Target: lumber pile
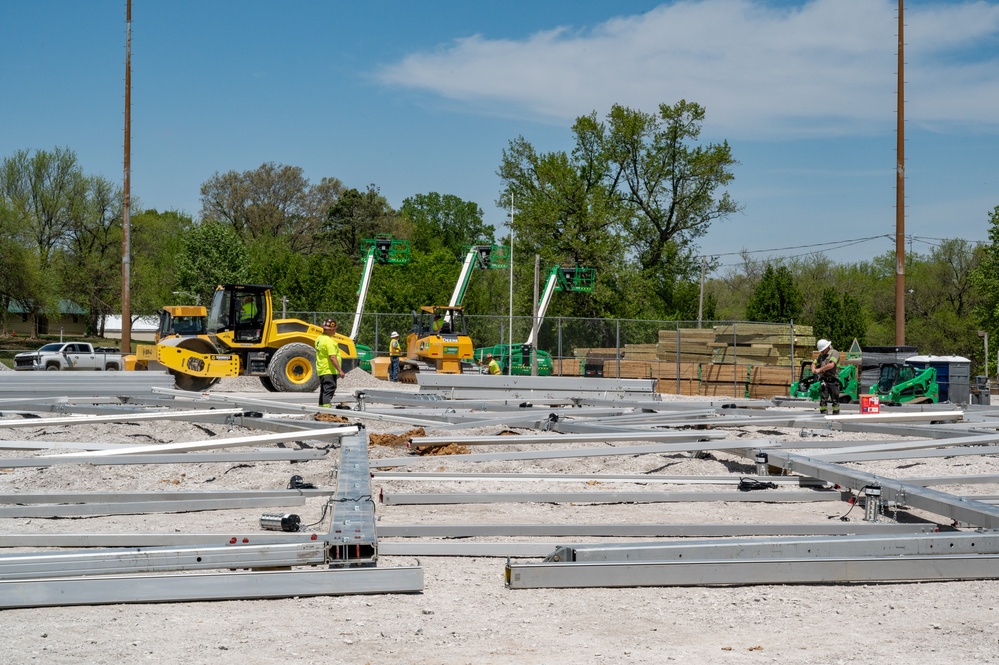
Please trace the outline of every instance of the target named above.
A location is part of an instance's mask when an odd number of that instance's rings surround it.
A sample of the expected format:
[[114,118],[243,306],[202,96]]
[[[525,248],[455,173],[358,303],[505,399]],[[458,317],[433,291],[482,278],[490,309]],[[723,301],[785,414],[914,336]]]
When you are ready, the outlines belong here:
[[660,393],[764,399],[787,395],[792,378],[792,369],[805,360],[811,360],[816,340],[811,326],[795,325],[793,341],[789,325],[744,322],[710,328],[684,328],[659,331],[657,344],[624,344],[619,360],[615,348],[576,348],[574,358],[556,361],[555,373],[564,376],[583,375],[586,363],[604,364],[603,377],[658,379],[658,389]]

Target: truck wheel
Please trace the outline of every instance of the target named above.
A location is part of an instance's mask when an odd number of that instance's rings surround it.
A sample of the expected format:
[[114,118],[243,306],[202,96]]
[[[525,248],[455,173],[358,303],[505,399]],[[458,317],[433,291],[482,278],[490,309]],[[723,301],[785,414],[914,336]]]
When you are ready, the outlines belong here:
[[59,371],[59,369],[60,369],[58,365],[50,365],[46,367],[46,371]]
[[265,389],[270,392],[276,392],[278,391],[271,380],[269,376],[259,376],[260,382]]
[[267,375],[276,389],[282,392],[313,392],[319,387],[319,379],[315,367],[315,348],[303,343],[290,343],[277,350],[272,357],[268,366]]

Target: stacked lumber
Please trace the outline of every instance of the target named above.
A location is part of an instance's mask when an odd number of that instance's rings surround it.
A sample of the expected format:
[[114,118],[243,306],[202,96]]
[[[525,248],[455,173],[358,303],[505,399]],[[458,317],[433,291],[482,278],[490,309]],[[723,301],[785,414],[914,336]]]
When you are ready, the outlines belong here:
[[658,359],[666,361],[683,362],[710,362],[713,349],[710,347],[715,341],[715,334],[713,329],[686,328],[677,330],[660,330],[658,334],[659,341],[656,345],[656,355]]
[[660,330],[656,344],[625,344],[618,361],[616,348],[577,348],[574,352],[575,357],[555,361],[555,374],[565,376],[581,376],[587,359],[604,361],[604,376],[631,379],[658,379],[657,390],[665,394],[674,394],[765,399],[787,395],[792,378],[791,367],[797,368],[802,361],[812,360],[816,341],[811,326],[795,325],[792,341],[790,325],[744,322],[707,328],[688,328]]
[[780,396],[788,396],[789,388],[792,381],[790,368],[781,366],[756,366],[751,369],[749,383],[749,397],[755,399],[769,399]]

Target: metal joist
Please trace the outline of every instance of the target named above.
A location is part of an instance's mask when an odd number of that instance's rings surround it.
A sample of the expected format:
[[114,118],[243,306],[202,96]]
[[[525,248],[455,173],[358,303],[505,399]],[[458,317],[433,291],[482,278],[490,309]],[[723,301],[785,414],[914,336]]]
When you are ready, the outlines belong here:
[[[714,450],[744,450],[747,444],[745,441],[728,443],[718,442],[699,444],[653,444],[634,446],[621,446],[615,447],[607,446],[569,449],[537,450],[507,452],[447,455],[447,462],[472,462],[572,458],[621,456]],[[372,468],[397,467],[410,465],[435,459],[417,455],[412,455],[407,457],[390,458],[371,460],[369,463]],[[763,446],[754,446],[758,449]]]
[[18,372],[4,372],[3,379],[0,383],[0,397],[31,397],[38,398],[99,396],[127,397],[131,395],[148,394],[155,388],[171,388],[175,385],[173,376],[165,372],[117,372],[92,371],[32,372],[16,371]]
[[423,591],[423,572],[421,567],[399,567],[395,568],[356,568],[294,571],[234,572],[211,574],[167,575],[138,575],[10,581],[0,581],[0,609],[54,606],[279,598],[362,594],[417,593]]
[[622,492],[598,491],[579,492],[530,492],[460,493],[382,493],[381,502],[387,505],[432,505],[486,503],[582,503],[592,504],[613,503],[664,503],[687,502],[751,502],[774,503],[830,501],[842,501],[848,498],[848,494],[828,490],[749,492]]
[[896,556],[828,559],[785,559],[726,561],[607,563],[507,563],[505,571],[506,587],[512,589],[538,588],[654,587],[673,586],[869,583],[984,579],[999,578],[999,555],[956,555],[900,557]]
[[772,450],[767,453],[771,465],[783,467],[786,471],[814,477],[839,486],[859,491],[870,486],[880,487],[882,501],[890,501],[899,506],[910,506],[960,522],[988,529],[999,529],[999,507],[927,488],[917,484],[893,479],[781,450]]

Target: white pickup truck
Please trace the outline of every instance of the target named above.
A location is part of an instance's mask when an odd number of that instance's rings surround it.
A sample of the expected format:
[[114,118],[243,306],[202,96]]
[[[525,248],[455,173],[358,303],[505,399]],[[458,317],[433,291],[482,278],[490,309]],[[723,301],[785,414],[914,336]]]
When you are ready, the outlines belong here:
[[21,353],[14,356],[14,369],[28,371],[44,370],[49,371],[72,370],[70,371],[85,370],[107,371],[123,369],[123,360],[117,348],[94,347],[90,343],[78,342],[48,343],[36,351]]

